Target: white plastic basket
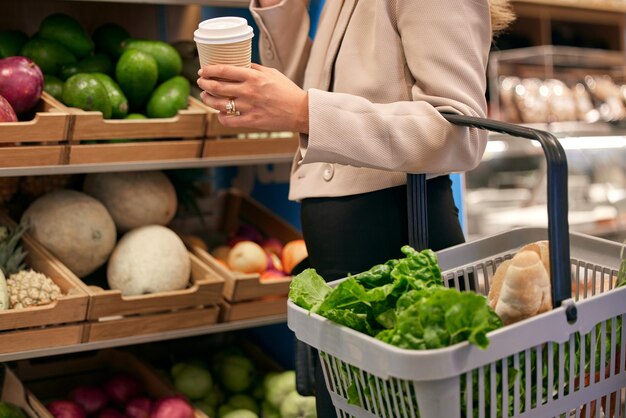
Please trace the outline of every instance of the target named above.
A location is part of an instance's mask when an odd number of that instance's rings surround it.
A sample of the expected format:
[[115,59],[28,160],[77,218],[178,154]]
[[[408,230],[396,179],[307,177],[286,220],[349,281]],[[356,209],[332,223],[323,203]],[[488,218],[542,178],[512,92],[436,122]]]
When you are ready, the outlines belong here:
[[[430,350],[410,350],[398,348],[309,312],[288,301],[288,325],[295,333],[297,338],[318,350],[327,386],[338,416],[366,418],[494,418],[499,417],[534,418],[626,418],[626,333],[621,328],[626,319],[626,288],[615,288],[620,262],[621,245],[616,243],[567,231],[567,169],[564,153],[557,140],[546,133],[495,122],[462,117],[456,122],[539,140],[544,148],[548,162],[548,195],[549,228],[521,228],[437,252],[445,284],[460,289],[472,289],[486,295],[493,275],[502,261],[513,256],[523,245],[549,238],[553,299],[556,307],[551,311],[489,333],[490,346],[484,350],[465,342],[447,348]],[[425,223],[422,217],[420,227],[411,226],[413,237]],[[424,204],[416,199],[414,205]]]
[[[572,233],[570,239],[574,299],[549,312],[489,333],[490,345],[486,351],[464,342],[441,350],[408,350],[395,347],[316,315],[289,302],[288,324],[298,339],[319,350],[326,382],[339,416],[400,418],[527,417],[625,418],[626,380],[626,333],[617,334],[617,324],[626,320],[626,288],[613,289],[619,265],[620,244]],[[474,288],[485,294],[497,266],[524,245],[547,237],[547,230],[523,228],[448,249],[437,253],[445,282],[456,287]],[[565,312],[567,306],[575,306],[578,312],[578,321],[568,324]],[[570,373],[577,368],[573,363],[578,350],[582,363],[588,363],[583,373]],[[361,406],[348,404],[349,391],[356,391]],[[580,344],[580,337],[595,340],[599,337],[600,345]],[[596,364],[606,365],[604,374],[598,372]],[[552,388],[552,397],[540,392],[546,388]],[[511,376],[513,368],[517,370],[517,376]],[[542,366],[539,374],[535,364]],[[531,390],[533,384],[540,390]],[[615,406],[611,414],[611,401]]]

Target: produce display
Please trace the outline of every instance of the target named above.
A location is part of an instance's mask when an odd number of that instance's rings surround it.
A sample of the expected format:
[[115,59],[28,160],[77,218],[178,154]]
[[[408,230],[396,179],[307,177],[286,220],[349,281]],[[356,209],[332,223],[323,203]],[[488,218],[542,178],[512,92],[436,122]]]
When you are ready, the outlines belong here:
[[[162,171],[125,173],[91,174],[86,176],[82,187],[85,193],[69,189],[53,190],[36,198],[21,215],[22,224],[29,226],[31,234],[77,276],[92,285],[105,286],[99,279],[103,276],[110,289],[119,290],[126,296],[178,290],[188,287],[191,275],[191,258],[181,238],[166,226],[174,217],[178,205],[176,191],[170,180]],[[25,180],[24,193],[34,196],[46,189],[69,183],[69,176],[45,183],[36,177]],[[57,294],[50,290],[47,283],[33,273],[28,280],[31,289],[40,289],[40,300],[48,291],[53,297]],[[21,288],[14,284],[14,291]],[[106,272],[98,269],[106,267]]]
[[[104,118],[123,119],[131,112],[145,115],[152,118],[167,118],[175,116],[179,110],[187,108],[191,85],[189,80],[179,75],[183,68],[183,61],[176,48],[162,41],[135,39],[123,28],[113,23],[107,23],[97,28],[90,37],[80,22],[70,16],[62,13],[54,13],[42,21],[36,34],[29,38],[26,34],[15,31],[0,32],[0,90],[0,94],[8,101],[17,116],[34,108],[43,89],[68,106],[90,111],[101,111]],[[0,98],[0,121],[14,121],[14,117],[5,103]]]
[[71,389],[65,399],[58,399],[50,402],[45,406],[54,418],[194,418],[194,410],[188,401],[180,396],[171,396],[156,398],[149,396],[142,382],[129,374],[113,374],[96,385],[82,385]]
[[[214,247],[209,253],[224,267],[235,272],[260,274],[261,280],[268,280],[286,277],[290,275],[294,267],[308,256],[306,246],[303,240],[294,240],[284,244],[279,240],[273,237],[265,237],[255,226],[248,224],[242,224],[233,236],[225,243]],[[207,249],[201,238],[195,237],[188,237],[191,242]]]
[[177,390],[191,400],[194,406],[203,411],[211,418],[316,418],[315,397],[303,397],[296,392],[295,372],[291,370],[281,372],[264,370],[249,356],[239,349],[217,351],[207,362],[197,358],[173,364],[170,371],[170,378]]
[[0,226],[0,311],[10,309],[22,309],[34,306],[46,305],[58,299],[62,294],[60,288],[48,277],[31,269],[27,269],[24,260],[27,255],[20,244],[21,237],[27,228],[21,225],[12,230],[4,226]]
[[23,411],[17,406],[8,402],[0,401],[0,417],[5,418],[27,418]]

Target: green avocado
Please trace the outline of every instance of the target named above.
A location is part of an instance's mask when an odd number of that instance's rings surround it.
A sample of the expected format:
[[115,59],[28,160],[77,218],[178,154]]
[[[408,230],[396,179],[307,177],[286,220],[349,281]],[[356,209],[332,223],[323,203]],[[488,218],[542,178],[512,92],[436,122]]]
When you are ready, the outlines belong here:
[[45,18],[42,22],[39,28],[39,37],[58,42],[64,46],[78,58],[82,58],[86,57],[94,51],[94,43],[87,34],[82,26],[77,20],[70,16],[62,13],[55,13]]
[[96,78],[106,89],[112,106],[112,118],[117,119],[125,118],[128,112],[128,101],[118,84],[109,76],[103,73],[92,73],[92,76]]
[[44,74],[57,75],[62,66],[76,62],[76,57],[62,45],[57,42],[40,38],[33,38],[27,42],[21,50],[20,55],[29,58],[37,64]]
[[187,108],[190,92],[190,82],[182,76],[175,76],[158,86],[152,94],[148,102],[146,115],[151,118],[167,118],[175,116],[179,110]]
[[64,85],[63,81],[56,77],[51,75],[44,75],[44,91],[45,91],[56,99],[62,101]]
[[150,55],[135,49],[129,49],[122,54],[116,66],[115,73],[116,80],[128,99],[131,109],[142,109],[149,97],[157,82],[158,74],[158,68],[156,60]]
[[105,23],[97,28],[92,34],[92,38],[95,44],[96,50],[104,53],[117,60],[123,53],[122,43],[131,36],[129,34],[124,28],[119,25],[111,23]]
[[0,58],[4,58],[18,55],[20,51],[28,40],[28,36],[24,33],[20,31],[16,30],[9,30],[0,32]]
[[125,117],[124,119],[132,120],[147,119],[147,116],[144,115],[139,113],[131,113],[126,116]]
[[17,406],[7,402],[0,401],[0,418],[27,418],[23,411]]
[[68,79],[65,84],[63,94],[63,101],[67,106],[76,107],[88,111],[100,111],[105,119],[111,118],[112,114],[112,107],[107,90],[104,85],[91,74],[85,74],[81,73],[73,76]]
[[113,69],[113,64],[111,59],[108,55],[100,53],[86,58],[78,62],[62,66],[59,72],[60,79],[66,80],[73,75],[80,73],[100,73],[111,74]]
[[61,66],[61,67],[58,72],[58,75],[60,79],[65,81],[66,80],[72,76],[82,72],[80,68],[78,63],[71,63]]
[[167,43],[161,41],[147,40],[128,39],[122,43],[125,50],[135,49],[151,55],[154,57],[158,65],[158,81],[163,82],[181,73],[183,65],[182,58],[176,49]]
[[98,53],[81,60],[78,64],[83,72],[90,73],[95,72],[108,74],[112,74],[113,68],[113,63],[110,57],[103,53]]

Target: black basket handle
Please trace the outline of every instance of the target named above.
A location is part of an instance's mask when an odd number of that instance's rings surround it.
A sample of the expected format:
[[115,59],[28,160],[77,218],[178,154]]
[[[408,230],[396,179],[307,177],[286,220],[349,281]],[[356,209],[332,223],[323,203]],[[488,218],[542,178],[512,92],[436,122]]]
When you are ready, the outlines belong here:
[[[548,231],[550,258],[550,270],[553,306],[558,308],[564,300],[571,298],[570,246],[569,241],[568,216],[567,161],[565,151],[556,137],[548,132],[488,119],[447,113],[442,113],[443,117],[452,124],[488,130],[526,139],[535,140],[540,143],[545,155],[547,163],[547,189]],[[409,228],[409,242],[413,247],[420,249],[428,248],[427,216],[426,203],[426,178],[424,174],[408,174],[407,181]],[[574,311],[567,315],[575,317]]]

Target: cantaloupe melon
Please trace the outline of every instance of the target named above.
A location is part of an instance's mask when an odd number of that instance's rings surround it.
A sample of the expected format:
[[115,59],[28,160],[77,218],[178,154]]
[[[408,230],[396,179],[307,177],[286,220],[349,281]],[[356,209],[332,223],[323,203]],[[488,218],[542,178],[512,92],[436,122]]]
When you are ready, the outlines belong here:
[[56,190],[42,196],[33,202],[23,214],[22,221],[29,225],[29,233],[49,250],[76,275],[81,278],[87,276],[106,262],[115,245],[116,239],[116,231],[114,222],[104,205],[94,198],[78,191],[70,190]]
[[177,199],[175,189],[165,174],[159,171],[142,172],[100,173],[87,175],[84,184],[84,191],[102,202],[108,210],[120,232],[125,232],[145,225],[167,225],[175,215],[177,207]]
[[156,224],[135,229],[125,234],[118,243],[109,261],[107,273],[108,282],[111,289],[119,289],[123,295],[136,295],[183,289],[188,285],[190,274],[190,256],[182,240],[172,230]]

